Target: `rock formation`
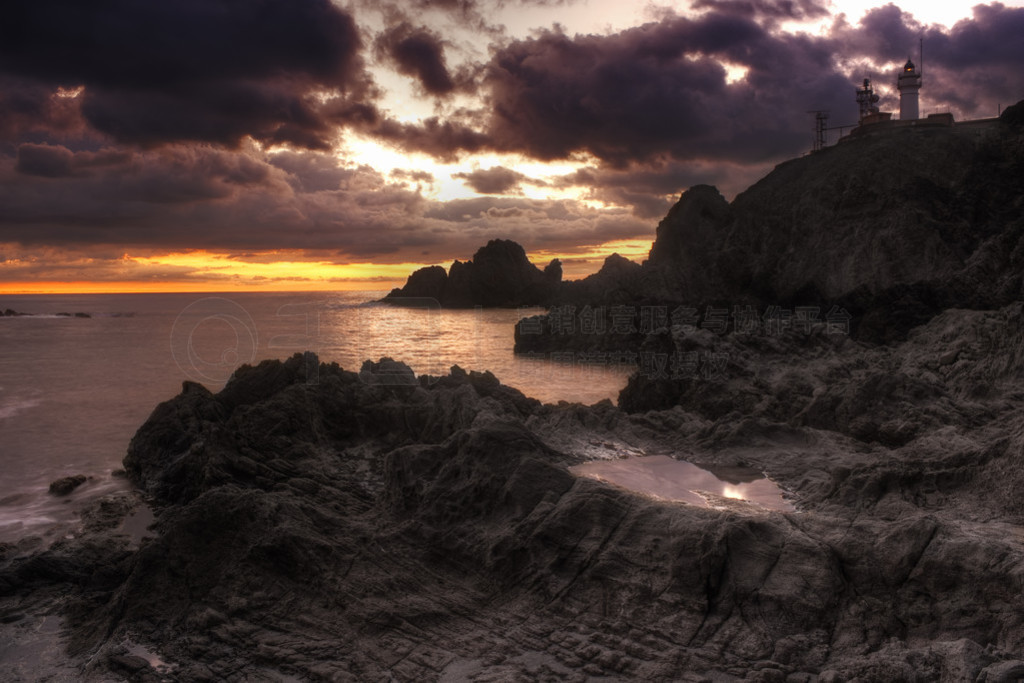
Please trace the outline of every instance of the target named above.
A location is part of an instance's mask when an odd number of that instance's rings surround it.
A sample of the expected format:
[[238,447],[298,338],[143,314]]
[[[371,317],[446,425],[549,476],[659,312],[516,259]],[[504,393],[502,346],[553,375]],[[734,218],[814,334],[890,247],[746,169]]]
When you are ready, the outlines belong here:
[[545,305],[553,299],[562,277],[561,264],[556,258],[541,271],[529,261],[522,246],[510,240],[492,240],[479,249],[469,262],[455,261],[447,274],[441,266],[432,266],[416,270],[408,279],[404,287],[392,290],[383,301],[397,305],[424,305],[423,300],[428,299],[443,307],[462,308],[477,306],[492,307],[512,307]]
[[[351,373],[308,354],[240,369],[220,394],[187,382],[179,396],[159,406],[133,439],[124,463],[128,475],[149,498],[157,516],[152,537],[131,545],[103,513],[77,536],[28,557],[9,549],[0,559],[0,614],[19,614],[10,627],[23,636],[52,605],[63,605],[71,661],[83,677],[194,680],[291,677],[314,680],[582,680],[589,676],[637,680],[1010,680],[1024,670],[1024,593],[1021,589],[1024,509],[1016,492],[1024,481],[1024,397],[1017,388],[1024,372],[1024,333],[1019,305],[997,312],[949,311],[889,348],[870,347],[845,337],[720,338],[701,330],[672,343],[729,354],[725,375],[689,389],[690,403],[629,415],[610,404],[544,406],[483,372],[418,377],[388,358]],[[746,466],[764,470],[790,492],[800,511],[780,514],[740,503],[710,509],[660,501],[569,473],[568,466],[594,457],[670,454],[709,466]]]
[[63,477],[50,483],[48,489],[49,493],[58,496],[64,496],[68,495],[88,480],[87,476],[79,474]]

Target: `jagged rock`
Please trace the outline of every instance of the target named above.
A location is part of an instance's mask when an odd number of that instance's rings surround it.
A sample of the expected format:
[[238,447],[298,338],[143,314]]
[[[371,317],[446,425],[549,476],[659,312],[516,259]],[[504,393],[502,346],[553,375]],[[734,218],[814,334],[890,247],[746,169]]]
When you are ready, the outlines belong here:
[[366,361],[361,368],[359,375],[360,380],[366,383],[387,386],[414,386],[418,384],[414,371],[406,364],[387,358],[383,358],[378,362]]
[[549,285],[556,285],[562,281],[562,264],[560,260],[556,258],[551,261],[544,269],[543,272],[545,279]]
[[607,306],[618,304],[626,304],[657,297],[657,292],[651,289],[653,284],[643,279],[643,270],[640,265],[616,253],[607,257],[599,271],[581,280],[565,282],[558,295],[558,303],[575,305],[578,309],[586,305]]
[[58,496],[64,496],[68,495],[88,480],[88,477],[84,475],[72,475],[51,482],[49,486],[49,493]]

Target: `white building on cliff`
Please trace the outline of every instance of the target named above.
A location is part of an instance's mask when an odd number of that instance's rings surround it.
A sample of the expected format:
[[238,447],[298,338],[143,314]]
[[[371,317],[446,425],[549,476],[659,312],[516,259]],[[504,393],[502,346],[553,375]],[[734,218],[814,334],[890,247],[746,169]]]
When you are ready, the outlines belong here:
[[920,118],[918,96],[922,83],[922,76],[917,70],[912,61],[908,59],[897,79],[897,88],[900,94],[900,120],[915,120]]
[[894,119],[892,112],[881,112],[876,105],[880,98],[874,92],[869,79],[864,79],[863,86],[856,91],[856,97],[859,107],[859,119],[858,124],[849,135],[841,139],[885,132],[890,130],[910,128],[929,128],[942,127],[972,130],[981,135],[993,127],[998,119],[994,118],[956,122],[950,112],[931,113],[925,117],[921,116],[919,97],[923,82],[922,71],[909,58],[898,74],[896,86],[900,96],[900,107],[898,119]]

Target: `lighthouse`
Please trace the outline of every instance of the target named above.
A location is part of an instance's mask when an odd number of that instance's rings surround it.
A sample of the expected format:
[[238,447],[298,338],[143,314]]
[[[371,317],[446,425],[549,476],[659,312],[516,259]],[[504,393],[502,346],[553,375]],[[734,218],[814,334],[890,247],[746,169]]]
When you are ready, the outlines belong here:
[[897,86],[900,93],[900,120],[912,120],[920,118],[919,113],[918,95],[921,87],[922,78],[912,61],[908,59],[898,77]]

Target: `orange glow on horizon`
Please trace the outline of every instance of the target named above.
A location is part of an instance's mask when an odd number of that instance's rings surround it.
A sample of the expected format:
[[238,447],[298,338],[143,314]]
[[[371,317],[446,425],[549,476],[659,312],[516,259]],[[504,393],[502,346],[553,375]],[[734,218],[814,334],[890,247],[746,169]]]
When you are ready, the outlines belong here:
[[642,263],[648,256],[652,243],[650,239],[626,239],[607,242],[576,253],[561,253],[557,251],[541,250],[528,252],[529,260],[541,269],[556,257],[563,262],[563,278],[567,280],[581,279],[600,270],[606,258],[615,253],[637,263]]
[[[0,265],[0,295],[31,294],[61,294],[150,293],[240,291],[385,291],[404,285],[408,276],[417,269],[432,265],[442,265],[447,270],[452,263],[355,263],[339,264],[287,252],[260,252],[242,257],[204,251],[194,251],[150,256],[135,256],[127,254],[113,262],[85,261],[96,273],[96,279],[87,279],[88,268],[75,269],[77,277],[72,280],[18,278],[4,280],[4,268]],[[557,250],[539,250],[527,254],[531,261],[541,269],[554,258],[562,260],[565,279],[579,279],[597,271],[609,254],[616,253],[638,262],[644,260],[651,245],[649,240],[617,240],[572,253],[563,253]],[[25,270],[38,266],[26,263]],[[55,269],[66,264],[52,263]]]
[[30,281],[28,282],[0,282],[0,295],[51,294],[98,294],[121,293],[163,293],[220,291],[211,288],[211,282],[156,282],[134,281],[106,282],[84,281]]

